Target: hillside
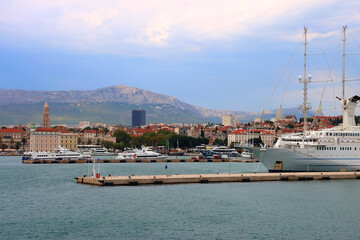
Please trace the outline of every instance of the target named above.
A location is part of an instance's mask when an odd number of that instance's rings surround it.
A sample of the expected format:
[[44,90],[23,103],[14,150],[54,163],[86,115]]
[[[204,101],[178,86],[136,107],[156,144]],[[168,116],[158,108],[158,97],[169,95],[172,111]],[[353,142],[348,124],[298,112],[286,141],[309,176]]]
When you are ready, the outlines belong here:
[[[16,124],[20,122],[25,123],[32,121],[41,124],[43,106],[45,101],[49,102],[51,117],[51,124],[58,124],[63,123],[70,124],[74,124],[85,120],[93,122],[116,123],[128,125],[131,124],[131,110],[136,109],[140,106],[146,110],[147,114],[147,123],[157,122],[170,123],[178,122],[183,123],[202,123],[207,122],[220,123],[222,115],[235,114],[240,122],[246,122],[254,119],[258,115],[255,113],[239,111],[214,110],[188,104],[170,96],[123,85],[117,85],[98,89],[85,91],[70,90],[72,91],[50,91],[16,90],[0,89],[0,124]],[[268,118],[273,117],[276,111],[271,111],[265,116]]]

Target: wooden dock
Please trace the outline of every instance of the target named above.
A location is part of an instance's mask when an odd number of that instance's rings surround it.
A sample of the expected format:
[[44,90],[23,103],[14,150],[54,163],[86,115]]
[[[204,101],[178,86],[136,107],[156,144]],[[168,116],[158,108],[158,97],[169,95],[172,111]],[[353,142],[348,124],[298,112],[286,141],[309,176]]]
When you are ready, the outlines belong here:
[[[96,163],[153,163],[166,162],[170,163],[183,162],[229,162],[229,159],[184,159],[177,158],[173,159],[162,160],[158,159],[125,159],[127,160],[121,159],[123,160],[115,159],[102,159],[96,160]],[[71,164],[92,163],[93,159],[70,160],[36,160],[30,159],[28,160],[23,160],[21,161],[25,164]],[[259,162],[259,160],[255,159],[230,159],[230,162],[241,162],[245,163],[254,162]]]
[[202,174],[180,175],[154,175],[132,176],[105,176],[91,177],[84,176],[75,178],[78,183],[102,186],[130,186],[154,184],[174,184],[197,183],[213,183],[236,182],[249,182],[272,181],[300,181],[323,180],[355,179],[360,179],[360,172],[309,172],[311,173],[303,172],[293,172],[291,173],[250,173],[238,174],[240,173],[232,174]]

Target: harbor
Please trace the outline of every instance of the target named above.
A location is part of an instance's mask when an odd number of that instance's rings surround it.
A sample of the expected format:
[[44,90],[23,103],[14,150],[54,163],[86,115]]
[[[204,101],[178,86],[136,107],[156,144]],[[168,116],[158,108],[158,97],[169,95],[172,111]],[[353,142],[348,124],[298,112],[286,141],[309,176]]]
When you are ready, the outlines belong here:
[[153,175],[131,176],[102,176],[98,173],[94,176],[76,177],[77,183],[102,186],[136,186],[140,185],[163,184],[209,183],[218,183],[241,182],[255,182],[278,181],[301,181],[326,180],[360,179],[360,172],[298,172],[294,173],[287,172],[283,173],[233,173],[227,174],[223,173],[211,174],[197,174],[175,175]]

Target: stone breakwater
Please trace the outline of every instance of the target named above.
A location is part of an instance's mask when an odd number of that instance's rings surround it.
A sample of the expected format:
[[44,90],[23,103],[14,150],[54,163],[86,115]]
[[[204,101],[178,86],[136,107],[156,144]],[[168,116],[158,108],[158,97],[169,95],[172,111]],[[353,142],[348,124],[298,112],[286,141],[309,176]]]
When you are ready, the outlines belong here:
[[213,183],[236,182],[249,182],[272,181],[301,181],[324,180],[356,179],[360,179],[360,172],[293,172],[289,173],[265,173],[223,174],[225,173],[217,174],[200,174],[178,175],[154,175],[132,176],[102,176],[96,173],[96,177],[89,176],[76,177],[77,183],[104,186],[129,186],[156,184],[174,184],[197,183]]

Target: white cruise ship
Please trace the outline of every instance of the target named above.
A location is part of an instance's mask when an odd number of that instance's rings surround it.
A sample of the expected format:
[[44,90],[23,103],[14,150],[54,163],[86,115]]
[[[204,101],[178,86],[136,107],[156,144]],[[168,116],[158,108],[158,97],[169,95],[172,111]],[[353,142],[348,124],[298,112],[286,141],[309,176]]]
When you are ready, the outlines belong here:
[[23,155],[22,160],[27,160],[31,159],[36,160],[75,160],[84,159],[84,156],[80,153],[71,151],[65,148],[60,148],[56,150],[53,152],[28,152]]
[[[360,171],[360,126],[356,126],[355,121],[355,108],[360,100],[360,96],[354,96],[349,98],[345,98],[345,70],[344,68],[342,81],[343,85],[343,94],[342,98],[337,98],[341,101],[343,114],[343,124],[334,128],[315,131],[306,131],[306,120],[304,124],[304,132],[300,133],[284,135],[279,138],[273,148],[267,148],[245,147],[244,148],[251,150],[255,155],[266,167],[271,172],[283,171],[287,172],[292,171]],[[304,79],[304,103],[303,107],[305,120],[307,117],[306,112],[308,109],[306,99],[306,85],[309,79]],[[343,39],[344,45],[343,49],[345,50],[345,39],[346,27],[343,28]],[[343,57],[343,67],[345,67],[345,51]],[[306,45],[306,29],[305,31],[305,47]],[[306,47],[305,49],[305,58],[306,56]]]

